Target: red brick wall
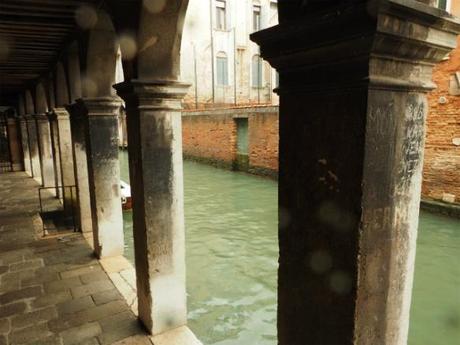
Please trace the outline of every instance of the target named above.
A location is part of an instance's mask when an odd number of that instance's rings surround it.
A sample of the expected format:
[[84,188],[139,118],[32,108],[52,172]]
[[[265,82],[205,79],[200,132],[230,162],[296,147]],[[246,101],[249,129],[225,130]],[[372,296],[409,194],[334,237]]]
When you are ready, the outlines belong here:
[[256,107],[247,107],[210,109],[195,111],[184,111],[182,116],[183,148],[184,156],[190,158],[228,167],[232,167],[236,158],[236,128],[235,117],[248,117],[249,172],[276,177],[278,168],[278,107],[270,106],[260,106]]
[[235,143],[236,133],[236,125],[231,115],[224,115],[218,116],[207,114],[203,111],[203,115],[182,116],[183,152],[185,156],[191,157],[230,166],[235,158],[236,154],[236,147]]
[[254,172],[258,173],[257,169],[267,169],[271,171],[278,172],[279,124],[278,107],[275,112],[255,114],[248,116],[249,134],[248,133],[249,142],[249,159],[250,169],[256,170]]
[[[440,63],[434,70],[433,78],[438,88],[428,95],[430,108],[427,123],[426,145],[424,167],[422,193],[423,197],[434,199],[442,199],[443,193],[455,194],[456,198],[456,202],[460,202],[460,146],[455,146],[452,141],[455,138],[460,138],[460,96],[454,96],[449,94],[450,77],[456,72],[460,72],[460,48],[456,48],[450,55],[449,59]],[[448,101],[443,104],[438,101],[443,97]],[[460,35],[457,44],[460,47]]]

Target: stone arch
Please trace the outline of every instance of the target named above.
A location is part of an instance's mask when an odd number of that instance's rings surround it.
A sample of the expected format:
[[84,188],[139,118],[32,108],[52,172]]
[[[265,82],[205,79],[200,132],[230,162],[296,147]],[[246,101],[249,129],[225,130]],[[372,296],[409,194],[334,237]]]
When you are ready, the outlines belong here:
[[[122,53],[125,80],[133,79],[154,80],[178,80],[180,73],[180,53],[182,34],[186,12],[189,0],[171,0],[145,1],[137,0],[136,3],[117,2],[110,6],[114,17]],[[131,51],[127,54],[128,50],[136,50],[134,55]]]
[[68,90],[67,77],[65,72],[64,67],[61,62],[58,62],[56,67],[55,78],[55,87],[56,105],[57,107],[61,107],[66,105],[69,104],[69,94]]
[[70,46],[67,53],[67,64],[69,83],[70,101],[74,102],[82,97],[82,89],[80,68],[79,47],[78,42],[74,41]]
[[36,87],[35,92],[35,105],[36,113],[39,114],[45,114],[48,110],[48,105],[47,96],[44,87],[42,83],[38,83]]
[[118,48],[116,43],[117,39],[114,27],[110,16],[105,12],[99,10],[97,23],[92,30],[88,33],[85,60],[83,65],[84,69],[82,80],[83,97],[88,98],[114,96],[116,91],[112,87],[115,82],[116,69],[117,63],[117,54]]
[[35,110],[33,98],[31,93],[30,90],[26,90],[24,96],[24,101],[26,114],[30,115],[35,113]]

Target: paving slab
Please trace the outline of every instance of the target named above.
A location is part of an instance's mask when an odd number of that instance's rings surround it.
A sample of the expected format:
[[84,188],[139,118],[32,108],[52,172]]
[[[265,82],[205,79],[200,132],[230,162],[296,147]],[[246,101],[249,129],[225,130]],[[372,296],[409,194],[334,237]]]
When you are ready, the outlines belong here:
[[[69,344],[90,345],[120,344],[133,345],[152,345],[151,341],[140,326],[135,315],[100,263],[94,256],[91,247],[80,233],[66,232],[43,238],[41,221],[39,215],[38,184],[23,173],[0,173],[0,288],[0,345],[65,345]],[[106,264],[112,273],[117,265],[123,269],[127,269],[126,262],[122,259],[118,258]],[[60,203],[51,194],[45,197],[47,203]],[[126,277],[132,278],[132,273],[125,272]]]

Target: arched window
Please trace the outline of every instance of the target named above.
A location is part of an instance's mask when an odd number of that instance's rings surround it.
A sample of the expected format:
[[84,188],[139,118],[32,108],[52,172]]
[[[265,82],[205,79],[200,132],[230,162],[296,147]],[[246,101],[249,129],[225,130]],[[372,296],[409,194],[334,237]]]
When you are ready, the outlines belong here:
[[258,88],[262,87],[263,82],[262,71],[262,61],[259,55],[254,55],[252,59],[252,86],[254,87],[258,87]]
[[216,61],[217,81],[217,85],[228,85],[228,61],[227,56],[224,52],[220,52],[217,54]]

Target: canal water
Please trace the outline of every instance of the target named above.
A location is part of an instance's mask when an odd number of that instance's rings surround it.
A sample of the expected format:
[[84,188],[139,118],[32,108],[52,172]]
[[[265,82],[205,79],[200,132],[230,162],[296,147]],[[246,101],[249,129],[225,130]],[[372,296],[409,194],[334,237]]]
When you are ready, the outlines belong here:
[[[276,336],[277,234],[277,182],[245,174],[232,172],[186,161],[184,167],[187,280],[189,319],[189,326],[205,345],[276,345]],[[409,345],[457,345],[460,335],[460,221],[445,217],[422,212],[420,219],[415,278],[412,303]],[[132,212],[124,212],[126,255],[133,262]],[[120,152],[122,180],[129,181],[127,156],[126,152]]]

